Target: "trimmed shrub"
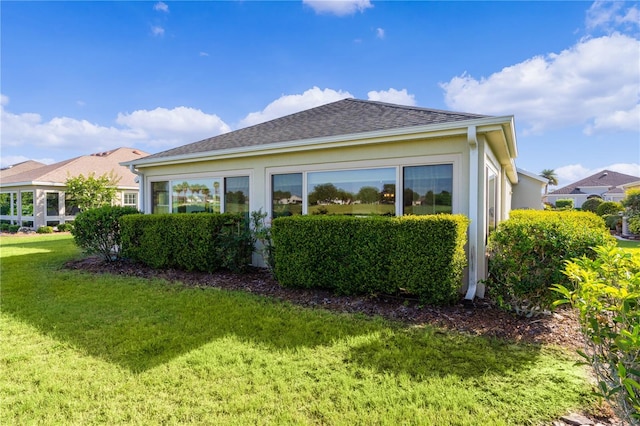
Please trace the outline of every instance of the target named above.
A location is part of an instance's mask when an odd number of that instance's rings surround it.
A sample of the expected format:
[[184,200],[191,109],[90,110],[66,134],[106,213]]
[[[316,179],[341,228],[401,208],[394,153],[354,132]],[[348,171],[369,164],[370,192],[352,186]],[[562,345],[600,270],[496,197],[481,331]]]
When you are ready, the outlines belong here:
[[628,228],[631,233],[638,235],[640,235],[640,214],[632,217],[628,219]]
[[49,226],[42,226],[38,228],[36,232],[39,234],[53,233],[53,227]]
[[71,230],[75,243],[88,254],[98,254],[106,261],[115,261],[120,257],[121,237],[120,219],[124,216],[138,213],[138,210],[132,207],[112,206],[105,206],[99,208],[91,209],[80,213],[76,216],[73,229]]
[[21,226],[19,225],[9,225],[8,230],[8,232],[12,233],[16,233],[20,230]]
[[548,309],[555,299],[555,294],[548,288],[554,284],[568,285],[568,279],[562,272],[565,260],[585,255],[593,258],[595,254],[591,248],[600,245],[612,244],[615,240],[610,234],[603,219],[591,212],[563,211],[544,211],[521,210],[511,212],[511,218],[498,225],[497,229],[490,235],[488,243],[489,263],[488,293],[502,307],[524,315],[531,316],[542,310]]
[[624,210],[624,208],[621,203],[611,201],[607,201],[602,203],[598,206],[596,210],[596,214],[600,216],[611,215],[616,215],[620,212]]
[[554,290],[564,297],[555,304],[569,303],[578,311],[581,330],[585,338],[585,351],[579,353],[593,369],[598,385],[598,393],[611,402],[621,420],[626,424],[637,424],[640,419],[640,371],[638,364],[640,353],[640,253],[630,253],[615,247],[595,247],[597,257],[594,261],[584,256],[567,262],[564,272],[575,287],[569,288],[562,285],[555,285]]
[[558,209],[568,210],[569,209],[573,209],[574,207],[574,200],[572,199],[557,199],[555,203],[555,207]]
[[122,247],[123,256],[156,268],[172,268],[190,271],[203,271],[210,272],[224,268],[234,271],[243,271],[251,262],[251,258],[254,248],[254,240],[244,215],[227,213],[223,214],[200,213],[198,214],[161,214],[145,215],[141,214],[128,216],[122,219]]
[[6,223],[0,223],[0,231],[4,232],[8,232],[9,230],[10,224]]
[[626,191],[625,196],[621,203],[624,207],[628,209],[631,215],[640,214],[640,189],[631,189]]
[[278,218],[273,221],[272,234],[274,245],[275,274],[280,284],[287,287],[324,288],[340,294],[393,294],[406,293],[418,296],[423,303],[440,304],[449,303],[457,298],[461,282],[462,271],[466,263],[464,247],[469,219],[460,215],[414,216],[397,218],[375,217],[321,216],[297,216]]
[[582,204],[581,209],[581,210],[596,213],[599,206],[605,202],[600,198],[595,197],[587,200]]
[[66,223],[61,223],[56,226],[59,232],[63,232],[70,231],[73,229],[73,222],[64,222]]

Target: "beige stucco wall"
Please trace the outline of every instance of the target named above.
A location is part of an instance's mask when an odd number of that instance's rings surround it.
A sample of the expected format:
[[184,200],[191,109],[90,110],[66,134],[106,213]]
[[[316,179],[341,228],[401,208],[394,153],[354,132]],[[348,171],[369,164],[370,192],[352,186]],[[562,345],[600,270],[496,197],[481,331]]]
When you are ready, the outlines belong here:
[[511,209],[534,209],[539,210],[543,208],[542,201],[542,195],[544,187],[544,183],[536,179],[530,177],[523,174],[519,174],[519,183],[513,186],[512,192]]

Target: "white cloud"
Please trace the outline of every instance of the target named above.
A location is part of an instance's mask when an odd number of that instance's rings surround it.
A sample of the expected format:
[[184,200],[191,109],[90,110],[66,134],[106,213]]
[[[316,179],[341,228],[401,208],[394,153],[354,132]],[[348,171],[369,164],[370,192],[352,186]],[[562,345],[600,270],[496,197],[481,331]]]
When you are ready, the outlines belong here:
[[9,97],[3,94],[0,94],[0,105],[3,106],[8,105],[9,101]]
[[640,164],[634,163],[616,163],[596,168],[588,168],[580,164],[573,164],[560,167],[554,170],[558,178],[559,185],[556,188],[560,188],[568,185],[604,170],[609,170],[629,175],[640,177]]
[[640,12],[636,3],[627,8],[628,4],[620,1],[595,1],[587,11],[585,21],[587,30],[591,31],[601,29],[610,32],[617,30],[623,30],[632,31],[640,27]]
[[200,53],[199,51],[199,56],[202,57],[206,57],[210,56],[209,53],[202,51]]
[[151,28],[151,32],[153,36],[157,36],[158,37],[163,36],[165,32],[164,28],[163,28],[159,26],[152,26]]
[[221,119],[217,115],[205,113],[198,109],[181,106],[170,110],[165,108],[157,108],[153,110],[137,110],[130,114],[118,114],[116,122],[144,135],[146,144],[155,147],[170,147],[184,144],[225,133],[232,129]]
[[147,151],[153,152],[160,148],[170,148],[213,136],[230,131],[229,126],[216,115],[205,113],[198,109],[179,107],[171,109],[159,108],[152,110],[137,110],[130,114],[118,114],[116,122],[119,126],[103,126],[83,120],[67,117],[56,117],[48,121],[43,120],[39,114],[31,113],[16,114],[6,110],[4,106],[8,101],[8,97],[2,96],[3,105],[0,111],[1,143],[3,149],[2,164],[15,164],[15,161],[8,162],[10,158],[23,158],[21,154],[15,154],[11,151],[36,155],[46,149],[63,149],[69,151],[75,150],[86,152],[88,145],[91,151],[101,151],[123,146],[136,146]]
[[349,92],[337,91],[330,89],[326,89],[322,90],[317,87],[314,87],[301,94],[291,95],[284,95],[269,104],[261,111],[249,113],[239,124],[239,127],[246,127],[264,122],[287,115],[343,99],[354,97]]
[[376,37],[380,39],[384,39],[385,37],[385,30],[382,28],[377,28],[376,31]]
[[357,12],[363,12],[369,8],[373,8],[373,6],[369,0],[303,0],[303,4],[310,6],[317,14],[333,14],[337,16],[345,16],[354,14]]
[[406,89],[398,90],[391,88],[387,91],[372,91],[368,92],[368,99],[372,101],[378,101],[391,103],[396,104],[412,106],[416,106],[415,95],[409,94]]
[[535,57],[497,72],[487,78],[475,79],[466,73],[440,85],[445,91],[445,102],[451,108],[464,111],[496,115],[514,115],[525,124],[526,132],[540,132],[547,129],[583,124],[586,132],[610,130],[627,130],[639,131],[636,111],[639,103],[638,96],[640,89],[640,41],[625,35],[615,33],[609,36],[582,40],[570,48],[559,53]]
[[165,3],[161,1],[157,3],[155,3],[153,8],[154,10],[163,12],[168,13],[169,11],[169,6]]

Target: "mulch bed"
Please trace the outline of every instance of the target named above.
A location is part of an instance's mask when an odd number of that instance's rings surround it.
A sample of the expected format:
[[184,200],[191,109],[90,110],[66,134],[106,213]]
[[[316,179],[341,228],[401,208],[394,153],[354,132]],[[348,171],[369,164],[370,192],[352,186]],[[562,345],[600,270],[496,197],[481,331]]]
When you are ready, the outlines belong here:
[[479,335],[528,343],[553,344],[573,349],[583,347],[583,341],[575,313],[568,309],[559,309],[553,313],[531,318],[522,318],[499,309],[488,300],[477,300],[471,307],[461,303],[445,307],[420,306],[417,300],[390,296],[369,297],[359,296],[336,296],[327,291],[283,288],[272,277],[268,271],[260,268],[252,268],[244,274],[236,274],[228,272],[202,273],[173,270],[158,270],[139,264],[126,261],[106,262],[97,257],[89,257],[66,263],[67,268],[96,273],[105,273],[146,278],[158,278],[190,287],[213,287],[222,289],[242,291],[270,297],[306,307],[320,308],[338,312],[357,313],[399,321],[408,324],[427,324],[472,335]]

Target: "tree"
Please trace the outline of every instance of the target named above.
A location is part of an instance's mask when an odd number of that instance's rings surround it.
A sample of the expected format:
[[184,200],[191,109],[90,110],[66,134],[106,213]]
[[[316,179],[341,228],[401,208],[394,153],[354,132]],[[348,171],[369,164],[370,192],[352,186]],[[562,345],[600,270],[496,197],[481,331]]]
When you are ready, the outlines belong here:
[[331,182],[326,184],[319,184],[314,187],[314,191],[309,194],[309,204],[321,204],[323,203],[328,204],[333,202],[338,196],[338,189]]
[[116,175],[113,171],[107,173],[95,178],[95,173],[91,173],[86,177],[82,174],[75,177],[68,176],[65,183],[66,187],[66,194],[69,198],[73,206],[77,206],[81,212],[104,206],[111,205],[117,194],[117,185],[121,178]]
[[372,186],[364,186],[360,188],[360,189],[357,195],[356,194],[356,199],[366,204],[372,204],[376,202],[380,197],[378,189]]
[[547,195],[549,185],[553,186],[557,186],[558,184],[557,176],[554,169],[544,169],[540,174],[543,178],[547,179],[547,183],[545,185],[545,195]]

